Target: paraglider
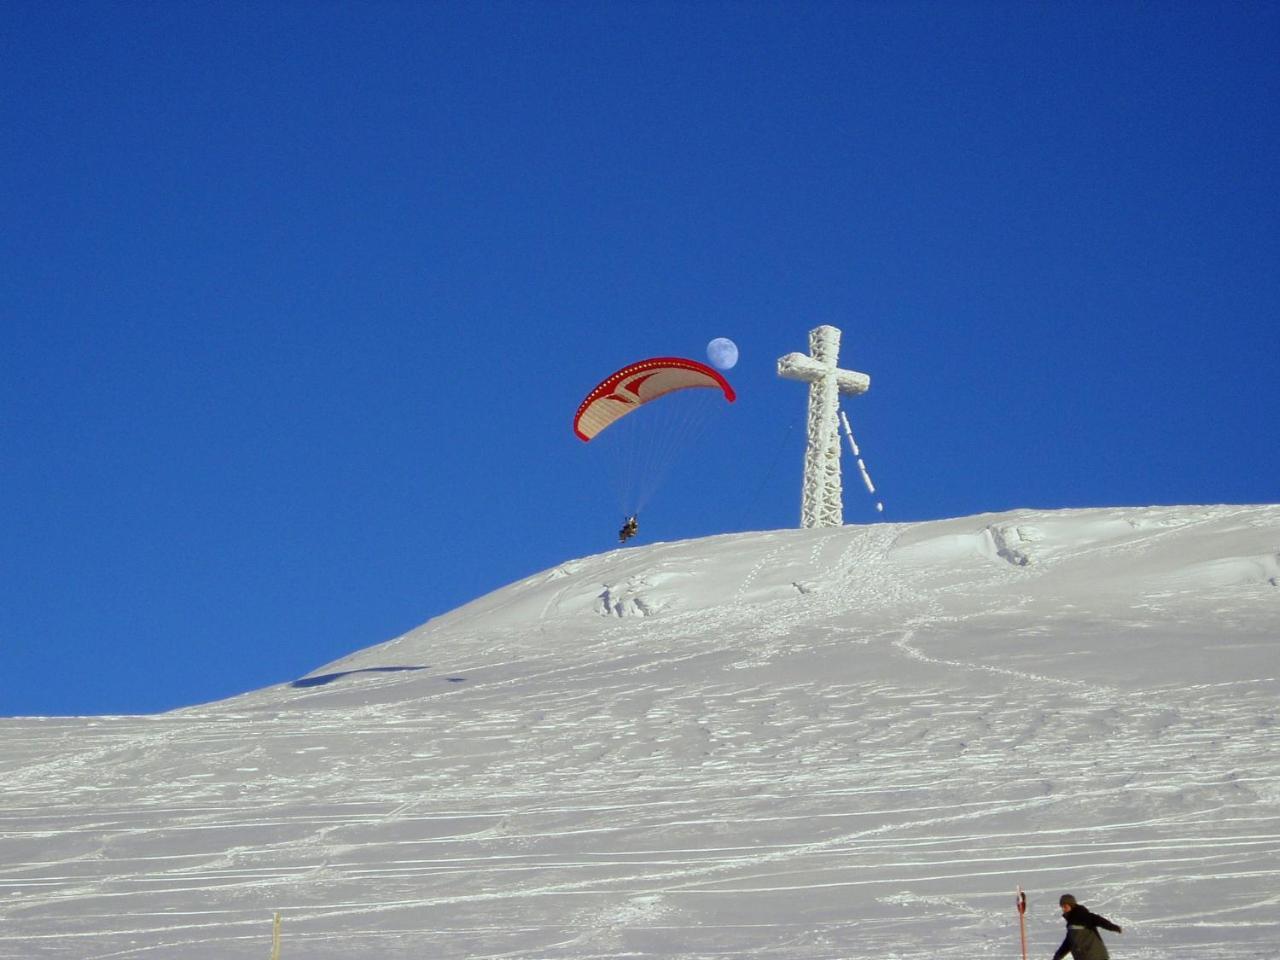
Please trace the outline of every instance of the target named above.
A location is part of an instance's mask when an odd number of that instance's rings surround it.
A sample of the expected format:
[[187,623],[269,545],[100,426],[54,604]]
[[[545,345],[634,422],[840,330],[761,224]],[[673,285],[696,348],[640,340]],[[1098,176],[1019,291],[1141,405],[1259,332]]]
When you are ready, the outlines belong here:
[[630,515],[624,522],[622,527],[619,532],[619,542],[624,543],[632,537],[638,532],[638,517],[634,515]]
[[698,387],[720,388],[728,401],[733,402],[737,396],[723,375],[704,364],[684,358],[664,357],[645,360],[628,365],[612,374],[595,387],[581,403],[574,419],[574,433],[584,441],[589,441],[612,423],[643,405],[676,391]]
[[[637,534],[639,509],[657,486],[676,455],[704,426],[717,405],[697,401],[695,396],[710,388],[732,404],[737,396],[722,373],[698,361],[677,357],[655,357],[626,365],[601,381],[581,402],[573,419],[573,433],[588,444],[607,431],[609,435],[603,442],[616,467],[625,519],[618,542],[625,543]],[[645,409],[652,403],[656,409]]]

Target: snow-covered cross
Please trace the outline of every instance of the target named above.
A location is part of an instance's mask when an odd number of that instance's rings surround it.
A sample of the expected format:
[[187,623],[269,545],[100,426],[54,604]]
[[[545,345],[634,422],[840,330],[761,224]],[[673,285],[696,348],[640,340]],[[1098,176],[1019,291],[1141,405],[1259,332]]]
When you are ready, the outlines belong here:
[[840,458],[841,454],[838,421],[838,395],[860,395],[869,389],[870,377],[863,373],[839,369],[837,365],[841,330],[824,324],[812,330],[809,336],[810,354],[792,353],[778,359],[778,373],[782,378],[809,383],[808,421],[801,523],[804,528],[840,526],[843,522]]

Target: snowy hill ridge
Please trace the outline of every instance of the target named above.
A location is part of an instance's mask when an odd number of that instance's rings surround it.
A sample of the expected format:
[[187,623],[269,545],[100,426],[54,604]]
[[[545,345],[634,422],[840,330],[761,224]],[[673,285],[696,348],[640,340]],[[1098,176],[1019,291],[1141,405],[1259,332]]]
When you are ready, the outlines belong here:
[[1013,887],[1027,887],[1032,955],[1047,958],[1062,936],[1056,896],[1067,890],[1126,927],[1108,938],[1116,958],[1159,958],[1181,948],[1206,958],[1270,958],[1280,940],[1280,749],[1280,506],[1198,506],[1013,512],[932,522],[741,534],[615,550],[546,570],[290,683],[155,717],[0,720],[0,958],[266,958],[273,910],[284,914],[284,957],[758,958],[1015,957],[1019,951]]

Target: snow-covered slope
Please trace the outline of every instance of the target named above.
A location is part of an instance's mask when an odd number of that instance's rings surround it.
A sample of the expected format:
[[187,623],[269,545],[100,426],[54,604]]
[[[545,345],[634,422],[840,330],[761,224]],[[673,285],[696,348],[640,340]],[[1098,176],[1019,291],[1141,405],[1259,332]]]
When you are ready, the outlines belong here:
[[1056,895],[1067,890],[1126,928],[1108,939],[1117,958],[1271,958],[1280,939],[1280,506],[1014,512],[931,523],[737,535],[613,551],[548,570],[290,684],[159,716],[0,721],[0,958],[266,959],[274,910],[283,913],[283,958],[850,958],[1018,956],[1014,886],[1028,888],[1031,955],[1047,959],[1062,935]]

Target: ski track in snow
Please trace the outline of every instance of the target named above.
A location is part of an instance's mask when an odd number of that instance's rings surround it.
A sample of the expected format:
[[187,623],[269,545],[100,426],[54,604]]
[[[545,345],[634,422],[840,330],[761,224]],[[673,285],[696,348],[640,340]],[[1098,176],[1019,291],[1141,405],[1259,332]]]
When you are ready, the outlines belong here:
[[[284,957],[667,958],[1009,957],[1018,949],[1013,887],[1027,887],[1032,955],[1049,956],[1062,935],[1055,897],[1067,889],[1126,928],[1108,941],[1117,960],[1153,960],[1180,949],[1211,960],[1271,957],[1280,938],[1280,764],[1277,752],[1280,589],[1249,574],[1188,583],[1183,572],[1280,547],[1280,512],[1273,506],[1016,513],[931,524],[781,532],[615,551],[533,577],[398,639],[316,671],[323,684],[279,687],[160,716],[0,720],[0,959],[266,958],[273,910],[284,914]],[[601,590],[624,584],[651,614],[602,615]]]

